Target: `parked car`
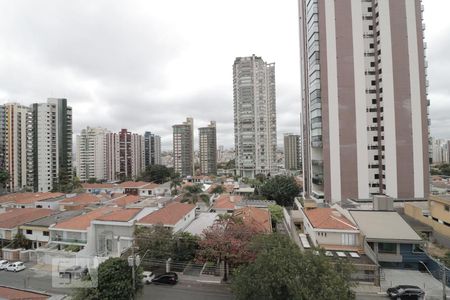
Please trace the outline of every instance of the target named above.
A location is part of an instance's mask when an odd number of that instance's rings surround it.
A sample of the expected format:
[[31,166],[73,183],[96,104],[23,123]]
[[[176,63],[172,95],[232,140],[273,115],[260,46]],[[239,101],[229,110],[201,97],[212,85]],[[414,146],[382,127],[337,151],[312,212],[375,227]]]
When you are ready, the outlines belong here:
[[0,260],[0,270],[6,269],[6,268],[9,264],[10,263],[6,260]]
[[142,280],[144,284],[150,284],[155,277],[156,276],[152,273],[154,272],[149,271],[145,271],[142,273],[143,277]]
[[12,263],[7,266],[6,270],[8,271],[17,272],[25,269],[26,267],[23,262],[18,261],[13,263]]
[[425,293],[420,287],[411,285],[399,285],[388,289],[387,292],[388,296],[392,299],[410,299],[414,298],[417,299],[421,299],[424,297]]
[[159,284],[169,284],[173,285],[177,283],[178,281],[178,276],[176,273],[172,272],[168,272],[163,274],[162,274],[155,277],[151,280],[152,283]]

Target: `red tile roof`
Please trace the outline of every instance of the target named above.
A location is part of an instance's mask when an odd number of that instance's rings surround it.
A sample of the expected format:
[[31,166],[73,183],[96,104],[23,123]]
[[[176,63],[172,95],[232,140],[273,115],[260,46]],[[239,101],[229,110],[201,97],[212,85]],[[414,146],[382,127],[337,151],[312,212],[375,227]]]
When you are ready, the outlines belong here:
[[357,230],[357,227],[344,216],[336,210],[331,208],[317,208],[313,209],[305,210],[305,214],[311,223],[314,228],[325,229],[352,230]]
[[117,187],[122,188],[140,188],[148,184],[149,184],[149,182],[137,181],[139,182],[128,181],[126,182],[124,182],[118,185]]
[[237,195],[221,194],[215,201],[213,207],[213,208],[218,209],[223,209],[232,210],[234,209],[236,204],[242,200],[242,196]]
[[127,209],[123,209],[117,210],[107,214],[101,216],[97,218],[95,220],[106,221],[127,222],[137,215],[141,210],[140,208],[131,208]]
[[0,197],[0,203],[5,203],[12,202],[18,204],[31,204],[40,201],[62,197],[66,194],[61,193],[41,192],[39,193],[13,193],[5,195]]
[[137,223],[143,224],[154,225],[159,224],[170,225],[174,225],[177,223],[196,207],[196,205],[176,202],[170,204],[165,207],[158,210],[140,219]]
[[153,182],[150,183],[148,183],[140,188],[145,189],[154,189],[159,187],[161,185]]
[[127,195],[129,196],[120,197],[113,201],[113,203],[121,207],[124,207],[130,204],[132,204],[137,203],[140,199],[140,197],[135,195]]
[[69,204],[78,205],[85,204],[96,203],[100,202],[100,199],[96,196],[92,194],[86,193],[82,193],[84,194],[80,194],[74,197],[68,198],[65,199],[60,202],[62,204]]
[[245,207],[236,210],[233,212],[233,216],[239,217],[243,219],[244,224],[253,228],[259,232],[263,232],[268,233],[272,232],[272,226],[270,213],[268,210],[254,207]]
[[77,230],[81,231],[85,231],[90,225],[91,221],[105,215],[117,210],[122,209],[118,207],[105,206],[94,210],[85,214],[77,216],[59,223],[51,228],[58,229]]
[[29,222],[45,217],[50,216],[54,211],[49,209],[37,208],[19,208],[15,209],[12,209],[0,214],[0,228],[6,228],[11,229]]
[[45,300],[50,298],[50,296],[46,294],[42,293],[33,292],[19,289],[10,287],[0,286],[0,298],[2,299],[15,300]]

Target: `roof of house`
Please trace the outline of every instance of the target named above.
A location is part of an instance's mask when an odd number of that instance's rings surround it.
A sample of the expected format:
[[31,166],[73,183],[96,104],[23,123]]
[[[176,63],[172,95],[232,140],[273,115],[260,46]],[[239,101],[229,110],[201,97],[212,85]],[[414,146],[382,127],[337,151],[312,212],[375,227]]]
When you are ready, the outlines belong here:
[[95,195],[88,193],[81,193],[83,194],[78,194],[77,196],[65,199],[60,202],[62,204],[66,204],[81,205],[85,204],[96,203],[101,201],[101,199]]
[[215,201],[213,207],[215,209],[224,209],[231,210],[235,209],[236,204],[240,202],[242,200],[242,196],[237,195],[221,194]]
[[137,181],[138,182],[131,181],[128,181],[121,183],[116,187],[125,188],[141,188],[149,184],[149,182]]
[[268,233],[272,231],[272,226],[270,212],[266,209],[259,208],[253,207],[242,207],[244,208],[236,209],[233,213],[233,215],[242,219],[245,225],[252,227],[260,232],[266,232]]
[[120,209],[122,209],[118,207],[104,206],[106,207],[101,207],[90,212],[71,218],[59,223],[51,228],[58,229],[76,230],[85,231],[90,225],[91,221],[96,219],[104,215]]
[[349,220],[338,211],[334,209],[330,208],[315,208],[313,209],[305,210],[304,212],[313,227],[319,229],[326,229],[349,230],[358,230],[357,226]]
[[216,213],[200,213],[198,217],[190,224],[188,226],[184,231],[190,233],[194,235],[201,235],[205,229],[213,225],[214,223],[218,218],[218,214]]
[[38,300],[42,300],[49,299],[50,295],[47,294],[34,292],[21,289],[3,286],[0,286],[0,299],[15,300],[22,300],[27,299]]
[[60,193],[43,192],[35,193],[31,193],[27,192],[25,193],[13,193],[5,195],[0,197],[0,203],[4,203],[13,202],[17,204],[31,204],[36,202],[41,201],[62,197],[66,194]]
[[141,210],[140,208],[121,208],[123,209],[116,210],[109,213],[103,215],[95,219],[95,220],[104,221],[127,222],[134,218]]
[[31,221],[45,217],[51,215],[54,211],[50,209],[36,208],[18,208],[16,209],[12,209],[0,214],[0,228],[6,228],[11,229],[24,224]]
[[152,182],[148,183],[145,185],[139,188],[144,189],[154,189],[160,187],[160,184],[154,183],[155,182]]
[[349,210],[351,215],[360,229],[361,232],[365,235],[367,239],[382,240],[397,240],[420,241],[422,240],[418,235],[396,211],[375,211]]
[[114,184],[102,183],[83,183],[82,185],[83,189],[110,189],[114,187]]
[[139,196],[133,195],[126,195],[128,196],[121,197],[114,200],[113,199],[113,203],[119,206],[124,207],[130,204],[133,204],[139,202],[140,198]]
[[143,224],[155,224],[174,225],[177,223],[196,207],[196,206],[192,204],[188,204],[184,203],[174,202],[144,217],[137,222]]
[[52,215],[37,219],[32,221],[25,224],[23,225],[30,226],[45,227],[49,227],[50,225],[58,223],[69,219],[80,215],[83,213],[83,210],[72,210],[70,211],[65,211],[53,214]]

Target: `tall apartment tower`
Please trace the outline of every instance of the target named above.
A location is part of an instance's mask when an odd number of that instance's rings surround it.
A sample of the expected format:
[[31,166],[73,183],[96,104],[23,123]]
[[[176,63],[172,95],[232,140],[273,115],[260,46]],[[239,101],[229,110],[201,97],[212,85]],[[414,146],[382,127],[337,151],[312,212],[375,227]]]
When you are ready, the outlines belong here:
[[120,149],[119,134],[110,132],[105,134],[106,166],[106,179],[111,182],[117,181],[121,178],[120,175]]
[[[5,154],[6,150],[5,145],[6,139],[5,135],[6,131],[6,109],[4,105],[0,105],[0,170],[6,171],[5,170],[6,166],[5,159]],[[0,186],[0,190],[4,187]]]
[[257,174],[262,173],[267,175],[272,172],[276,171],[277,166],[276,161],[276,148],[277,144],[276,121],[276,99],[275,76],[275,63],[265,63],[261,58],[254,55],[249,57],[236,57],[233,67],[234,128],[235,136],[236,162],[236,168],[238,176],[252,178]]
[[122,180],[136,179],[141,173],[144,169],[144,155],[145,151],[144,146],[144,137],[140,135],[131,133],[127,129],[123,129],[118,133],[119,147],[119,179]]
[[212,120],[209,126],[199,128],[199,151],[200,167],[201,173],[206,175],[210,174],[214,175],[217,174],[217,149],[216,126],[216,122]]
[[76,155],[77,167],[77,174],[81,182],[85,182],[93,178],[100,180],[107,180],[106,155],[106,135],[109,130],[102,128],[93,128],[87,127],[86,129],[82,129],[81,133],[76,137],[77,151]]
[[63,183],[71,182],[73,176],[72,171],[72,108],[67,105],[67,100],[59,98],[49,98],[46,103],[36,103],[32,105],[32,124],[33,132],[32,139],[33,157],[34,191],[45,192],[57,187],[60,182]]
[[299,0],[302,96],[303,157],[304,191],[306,196],[330,203],[348,199],[369,199],[376,194],[383,194],[396,199],[423,199],[429,193],[428,112],[426,69],[423,35],[421,0],[345,0],[339,1],[317,0]]
[[301,152],[301,144],[300,137],[301,136],[289,133],[284,135],[284,146],[285,168],[287,170],[302,170]]
[[173,145],[174,167],[175,172],[178,172],[181,176],[186,177],[184,176],[194,175],[194,141],[193,122],[193,118],[187,118],[186,121],[181,124],[173,125]]
[[144,146],[145,150],[144,161],[145,167],[147,167],[151,165],[160,165],[161,163],[161,141],[160,136],[157,135],[150,132],[145,132],[144,137]]
[[0,117],[2,125],[1,141],[2,147],[2,162],[4,170],[9,174],[9,181],[7,184],[7,190],[11,192],[23,191],[27,189],[31,189],[33,185],[33,170],[32,166],[33,160],[32,137],[32,115],[30,106],[25,106],[15,103],[12,103],[3,105]]

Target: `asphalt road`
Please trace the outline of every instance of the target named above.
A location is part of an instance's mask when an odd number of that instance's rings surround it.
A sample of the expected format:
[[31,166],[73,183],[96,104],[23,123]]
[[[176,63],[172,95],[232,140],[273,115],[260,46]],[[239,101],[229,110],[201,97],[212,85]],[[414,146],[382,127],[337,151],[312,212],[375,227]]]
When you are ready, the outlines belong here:
[[46,292],[63,295],[70,293],[70,289],[60,288],[52,288],[52,278],[49,272],[32,270],[28,267],[28,268],[22,271],[16,273],[0,270],[0,284],[2,285],[14,287],[19,288],[24,288],[32,290]]
[[183,299],[184,300],[225,300],[234,299],[233,295],[232,295],[228,286],[220,284],[209,284],[194,282],[180,282],[174,286],[158,285],[151,284],[144,286],[142,294],[138,295],[137,299],[146,299],[169,300]]

